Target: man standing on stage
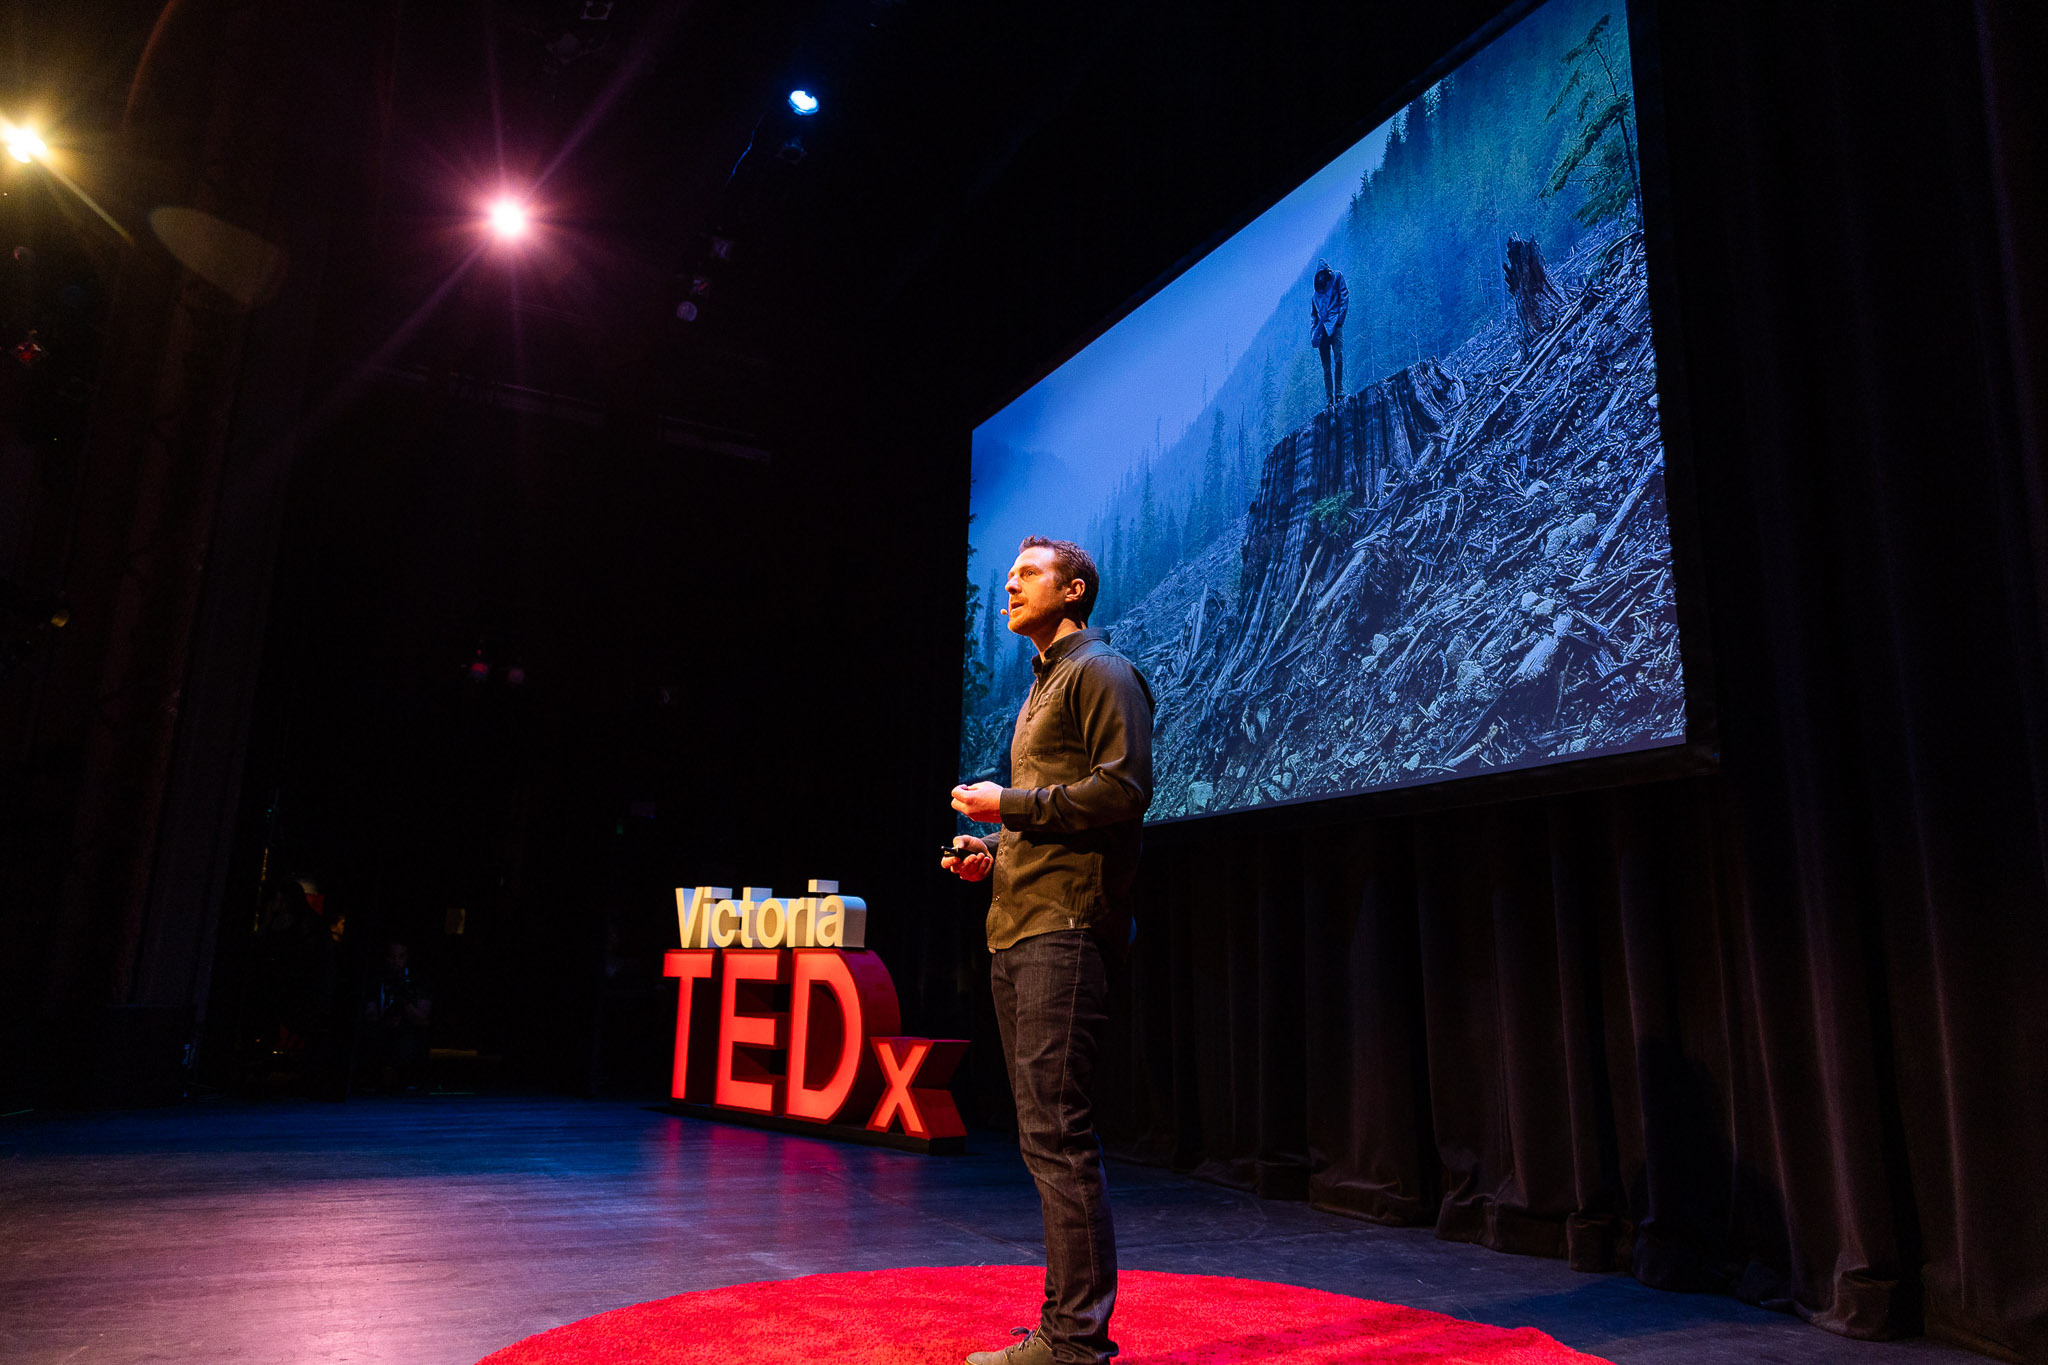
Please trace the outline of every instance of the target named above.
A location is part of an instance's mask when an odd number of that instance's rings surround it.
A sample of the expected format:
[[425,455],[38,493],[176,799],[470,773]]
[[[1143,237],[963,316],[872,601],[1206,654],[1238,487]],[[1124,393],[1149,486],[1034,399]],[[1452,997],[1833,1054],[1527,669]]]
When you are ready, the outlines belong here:
[[1007,1350],[970,1353],[966,1365],[1096,1365],[1117,1352],[1108,1330],[1116,1292],[1115,1242],[1090,1090],[1106,1018],[1109,961],[1128,949],[1142,815],[1150,802],[1153,699],[1137,669],[1086,623],[1101,586],[1093,559],[1072,542],[1027,537],[1007,579],[1008,628],[1035,644],[1034,681],[1014,727],[1006,783],[980,782],[953,788],[952,807],[973,821],[1003,825],[986,840],[961,835],[942,866],[973,882],[994,874],[987,928],[996,1014],[1018,1116],[1020,1148],[1040,1192],[1047,1256],[1046,1293],[1037,1327]]
[[1342,328],[1348,312],[1348,289],[1341,273],[1334,270],[1326,260],[1320,260],[1313,282],[1314,292],[1311,301],[1311,341],[1320,353],[1326,390],[1326,406],[1335,404],[1343,395],[1343,365]]

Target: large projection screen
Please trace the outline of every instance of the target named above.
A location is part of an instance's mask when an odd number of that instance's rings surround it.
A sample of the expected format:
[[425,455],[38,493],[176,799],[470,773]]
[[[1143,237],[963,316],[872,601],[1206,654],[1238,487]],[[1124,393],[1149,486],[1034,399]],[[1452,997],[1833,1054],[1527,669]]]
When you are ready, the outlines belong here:
[[1548,0],[1485,44],[1374,130],[974,430],[961,771],[996,772],[1032,676],[1030,643],[1004,629],[1004,579],[1023,535],[1078,540],[1101,564],[1101,598],[1093,620],[1145,674],[1157,700],[1155,822],[1684,744],[1686,719],[1626,13],[1614,0]]

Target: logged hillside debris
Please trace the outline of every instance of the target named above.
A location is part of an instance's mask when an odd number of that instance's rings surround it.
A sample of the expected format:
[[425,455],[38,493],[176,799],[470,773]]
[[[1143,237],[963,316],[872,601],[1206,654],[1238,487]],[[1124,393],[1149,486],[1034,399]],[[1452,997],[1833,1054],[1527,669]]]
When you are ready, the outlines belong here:
[[1509,243],[1505,315],[1446,359],[1426,359],[1341,400],[1271,447],[1251,509],[1113,624],[1112,639],[1148,676],[1158,701],[1153,819],[1313,797],[1682,739],[1684,706],[1642,234],[1600,233],[1555,270],[1530,241]]

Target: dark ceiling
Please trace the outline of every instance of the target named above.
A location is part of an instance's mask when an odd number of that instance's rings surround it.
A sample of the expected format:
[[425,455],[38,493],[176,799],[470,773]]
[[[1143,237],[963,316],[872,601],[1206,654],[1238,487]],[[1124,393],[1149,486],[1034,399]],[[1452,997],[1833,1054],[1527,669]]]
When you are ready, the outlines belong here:
[[[512,269],[487,258],[439,328],[425,330],[400,363],[462,370],[614,405],[660,408],[732,428],[774,424],[773,409],[816,387],[820,367],[847,364],[915,372],[964,424],[1017,388],[1184,259],[1263,207],[1368,122],[1445,51],[1485,22],[1496,6],[1307,5],[1280,12],[1223,4],[951,5],[885,0],[739,5],[650,0],[532,0],[516,5],[411,6],[396,15],[391,109],[369,234],[381,245],[369,274],[399,286],[377,301],[393,317],[430,291],[456,249],[446,230],[494,180],[529,185],[548,229]],[[674,315],[698,273],[711,283],[695,324]],[[783,101],[799,85],[821,96],[821,112],[798,121]],[[710,257],[714,234],[734,241],[730,261]]]
[[[327,79],[363,112],[332,122],[317,153],[337,169],[327,325],[333,377],[372,357],[386,370],[451,373],[565,395],[602,409],[659,411],[730,429],[759,430],[830,371],[894,372],[943,397],[933,416],[963,429],[1200,250],[1278,197],[1502,9],[1497,0],[1426,6],[1317,0],[1281,8],[1192,0],[963,4],[918,0],[486,0],[434,5],[391,0],[374,7],[305,5],[307,39],[286,80]],[[233,23],[238,5],[121,3],[13,16],[10,106],[54,108],[77,146],[109,141],[137,96],[196,99],[162,39],[182,26]],[[484,251],[453,290],[439,292],[478,245],[480,205],[500,187],[530,194],[542,231],[516,252]],[[114,177],[102,177],[102,196],[122,219],[147,212]],[[821,112],[799,122],[783,102],[796,85],[818,92]],[[710,281],[695,324],[675,316],[696,274]],[[733,240],[730,261],[710,257],[714,234]],[[337,58],[323,33],[357,49]]]

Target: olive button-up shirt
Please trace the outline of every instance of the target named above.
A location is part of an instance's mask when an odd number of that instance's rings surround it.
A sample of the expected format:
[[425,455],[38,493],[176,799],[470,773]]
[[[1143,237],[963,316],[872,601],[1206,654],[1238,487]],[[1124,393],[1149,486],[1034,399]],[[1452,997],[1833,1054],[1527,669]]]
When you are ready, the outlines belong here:
[[1016,721],[1000,805],[1002,831],[991,841],[995,860],[986,937],[991,950],[1006,948],[1027,937],[1060,929],[1086,928],[1117,949],[1128,942],[1143,815],[1152,795],[1151,743],[1154,701],[1136,666],[1112,648],[1102,630],[1086,629],[1060,637],[1033,661],[1035,680]]

